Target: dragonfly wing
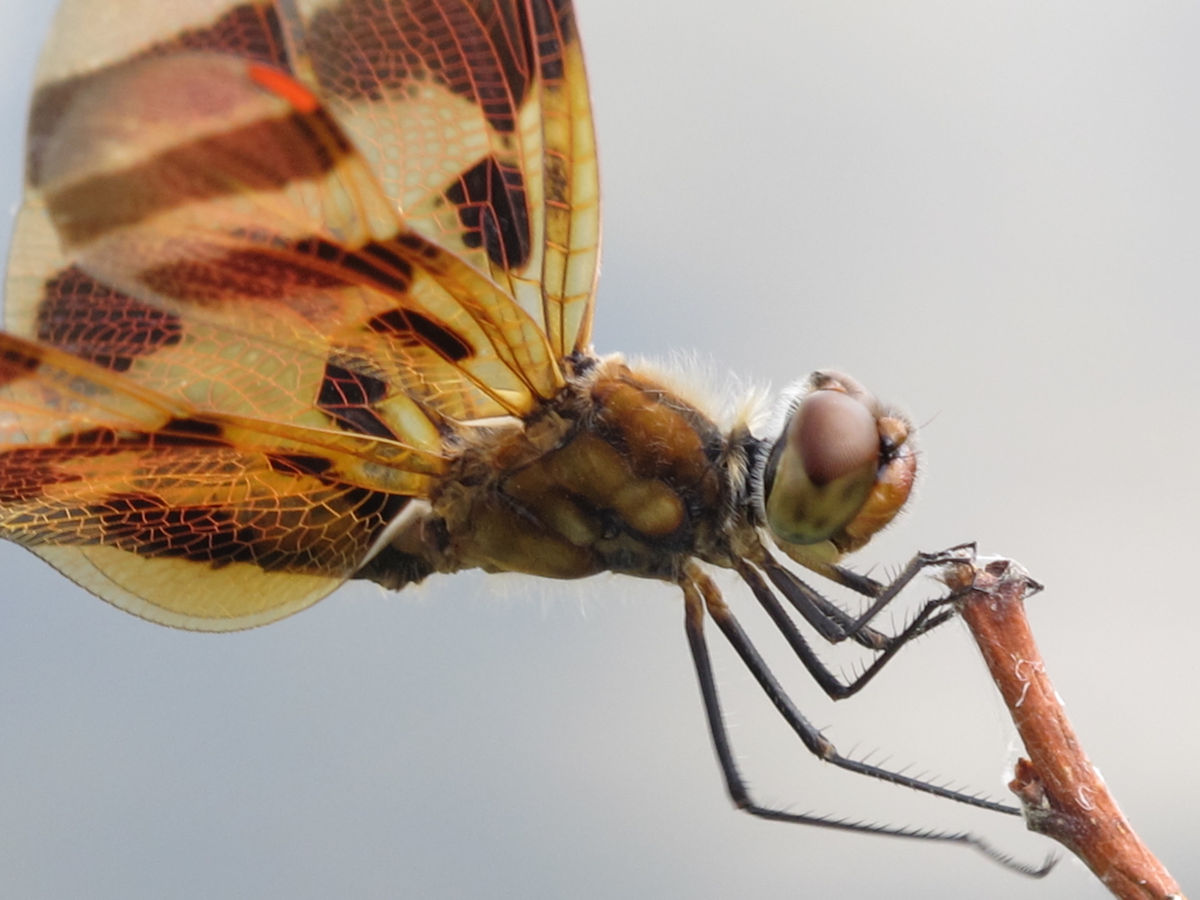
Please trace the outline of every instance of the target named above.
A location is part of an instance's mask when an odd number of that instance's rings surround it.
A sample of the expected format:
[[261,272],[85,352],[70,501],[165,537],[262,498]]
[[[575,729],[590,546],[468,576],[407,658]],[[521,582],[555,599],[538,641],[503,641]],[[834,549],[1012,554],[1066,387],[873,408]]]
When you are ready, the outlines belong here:
[[74,580],[123,609],[164,624],[206,630],[228,630],[266,623],[317,601],[360,567],[379,536],[413,496],[425,495],[445,464],[441,458],[367,437],[198,412],[75,356],[0,333],[0,535],[30,547]]
[[104,0],[66,0],[42,60],[30,121],[26,199],[18,221],[7,282],[0,438],[0,534],[30,546],[77,581],[132,612],[170,624],[212,629],[257,625],[314,601],[356,570],[410,498],[427,496],[445,473],[465,421],[535,414],[565,383],[559,360],[587,344],[599,241],[595,165],[586,84],[570,3],[541,0],[378,0],[243,2],[128,0],[115,17]]

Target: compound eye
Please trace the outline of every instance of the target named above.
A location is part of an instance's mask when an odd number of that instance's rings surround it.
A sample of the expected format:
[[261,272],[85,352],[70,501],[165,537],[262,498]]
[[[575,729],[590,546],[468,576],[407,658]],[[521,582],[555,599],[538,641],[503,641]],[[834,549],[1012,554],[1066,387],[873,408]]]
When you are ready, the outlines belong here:
[[874,412],[856,398],[838,389],[821,389],[807,395],[794,412],[776,446],[766,488],[765,507],[769,527],[776,536],[788,542],[806,544],[825,540],[838,533],[859,512],[872,490],[881,461],[880,437]]
[[787,429],[787,439],[799,455],[809,480],[816,486],[825,485],[870,466],[872,473],[879,456],[879,439],[875,420],[870,410],[857,400],[840,391],[822,390],[810,395],[802,402]]

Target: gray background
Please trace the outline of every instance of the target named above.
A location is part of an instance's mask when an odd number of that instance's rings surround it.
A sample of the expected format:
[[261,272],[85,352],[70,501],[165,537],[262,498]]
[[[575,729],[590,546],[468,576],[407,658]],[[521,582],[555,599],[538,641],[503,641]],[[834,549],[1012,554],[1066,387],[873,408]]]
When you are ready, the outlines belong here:
[[[731,372],[777,388],[819,365],[838,365],[907,407],[920,425],[924,474],[911,513],[856,558],[861,568],[896,566],[913,552],[969,539],[1022,560],[1049,588],[1030,608],[1051,672],[1084,741],[1134,824],[1187,888],[1200,880],[1197,834],[1194,569],[1200,384],[1195,356],[1200,249],[1200,6],[1182,2],[834,2],[579,0],[602,151],[607,240],[596,332],[597,349],[660,357],[689,349],[728,386]],[[729,808],[708,742],[673,589],[610,577],[579,585],[462,574],[395,597],[357,586],[273,628],[218,638],[151,627],[82,594],[21,549],[0,546],[0,869],[11,897],[704,897],[744,896],[1101,897],[1104,891],[1072,860],[1042,883],[1006,874],[970,851],[755,822]],[[953,625],[911,649],[866,695],[833,707],[781,653],[741,590],[730,593],[803,706],[837,743],[998,794],[1017,750],[1003,711],[962,626]],[[979,829],[1002,847],[1036,861],[1049,846],[1007,818],[982,815],[825,770],[792,741],[727,652],[718,655],[740,760],[763,799],[883,821]],[[0,39],[0,205],[11,210],[19,195],[21,129],[33,61],[49,12],[9,2]]]

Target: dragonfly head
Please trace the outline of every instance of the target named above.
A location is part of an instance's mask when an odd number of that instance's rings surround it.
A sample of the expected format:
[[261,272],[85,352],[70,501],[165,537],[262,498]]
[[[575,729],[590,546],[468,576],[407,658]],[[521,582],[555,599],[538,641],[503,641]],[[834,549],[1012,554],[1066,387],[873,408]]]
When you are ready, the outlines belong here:
[[806,390],[790,403],[783,430],[767,456],[762,481],[763,514],[770,533],[782,550],[806,566],[816,557],[830,562],[866,544],[873,535],[887,525],[906,503],[916,476],[917,459],[910,439],[911,425],[902,415],[882,405],[854,379],[834,371],[818,371],[810,377]]

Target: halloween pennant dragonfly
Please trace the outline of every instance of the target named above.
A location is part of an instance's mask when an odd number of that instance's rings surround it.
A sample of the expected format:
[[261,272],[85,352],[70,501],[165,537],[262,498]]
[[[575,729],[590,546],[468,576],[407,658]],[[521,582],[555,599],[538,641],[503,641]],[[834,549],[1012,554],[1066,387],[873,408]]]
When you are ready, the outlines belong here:
[[[899,513],[917,474],[909,422],[845,374],[818,371],[791,404],[780,436],[762,439],[742,420],[725,425],[656,376],[593,352],[590,337],[600,240],[597,163],[583,59],[572,5],[566,0],[201,0],[176,3],[126,2],[102,42],[88,26],[106,6],[95,0],[66,0],[42,58],[29,126],[26,193],[10,258],[0,359],[0,535],[25,546],[83,587],[124,610],[160,624],[209,632],[258,627],[304,609],[354,577],[399,590],[432,574],[475,568],[572,579],[607,571],[677,583],[683,593],[689,641],[719,762],[736,805],[764,818],[984,845],[972,835],[855,824],[761,806],[750,797],[733,760],[703,630],[711,618],[809,750],[840,768],[1005,813],[1016,810],[841,755],[798,710],[743,632],[706,569],[736,570],[824,690],[836,699],[857,692],[907,641],[951,616],[933,602],[897,637],[876,632],[868,623],[922,568],[955,556],[920,556],[886,586],[837,565]],[[824,668],[779,598],[831,642],[850,638],[879,653],[875,663],[849,684]],[[842,612],[776,559],[777,553],[872,600],[860,618]]]

